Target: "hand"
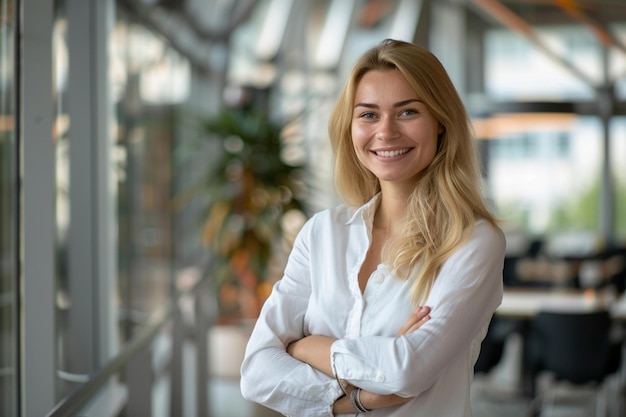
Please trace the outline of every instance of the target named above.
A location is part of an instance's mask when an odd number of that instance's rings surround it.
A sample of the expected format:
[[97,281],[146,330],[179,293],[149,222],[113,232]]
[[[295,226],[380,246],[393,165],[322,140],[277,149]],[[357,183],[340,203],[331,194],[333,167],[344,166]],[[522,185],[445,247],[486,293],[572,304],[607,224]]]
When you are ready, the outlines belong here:
[[420,306],[412,313],[409,316],[402,327],[400,329],[397,334],[398,337],[412,332],[420,328],[424,323],[430,319],[430,315],[429,314],[431,310],[430,307]]

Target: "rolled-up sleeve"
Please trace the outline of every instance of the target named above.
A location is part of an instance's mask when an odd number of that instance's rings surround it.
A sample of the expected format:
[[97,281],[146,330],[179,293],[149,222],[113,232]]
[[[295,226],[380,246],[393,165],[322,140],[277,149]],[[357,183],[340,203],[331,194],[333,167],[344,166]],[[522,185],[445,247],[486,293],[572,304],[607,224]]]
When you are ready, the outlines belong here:
[[332,416],[332,405],[342,392],[336,380],[304,363],[295,359],[286,352],[286,347],[290,342],[304,338],[304,321],[311,290],[309,267],[309,248],[311,224],[309,220],[298,235],[286,266],[283,278],[275,284],[272,293],[265,303],[249,340],[241,370],[241,390],[244,398],[261,404],[287,415],[303,417],[312,416]]
[[464,354],[471,354],[470,346],[476,338],[482,338],[493,313],[502,300],[502,274],[505,245],[504,235],[485,221],[477,223],[471,239],[455,252],[442,267],[426,303],[431,309],[431,319],[415,332],[398,337],[372,336],[338,340],[331,346],[331,358],[336,375],[364,389],[383,394],[395,394],[405,397],[415,397],[432,386],[447,366]]

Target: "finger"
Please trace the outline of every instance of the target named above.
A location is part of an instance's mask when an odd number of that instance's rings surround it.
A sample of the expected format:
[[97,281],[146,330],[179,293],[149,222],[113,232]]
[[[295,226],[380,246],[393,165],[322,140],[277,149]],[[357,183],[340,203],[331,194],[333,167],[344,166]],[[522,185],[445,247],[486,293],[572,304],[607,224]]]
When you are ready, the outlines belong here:
[[411,313],[405,322],[399,330],[397,334],[399,336],[406,333],[420,318],[416,315],[422,308],[423,307],[418,307],[415,311]]
[[406,321],[397,333],[397,337],[407,333],[411,331],[410,329],[420,322],[420,321],[431,312],[429,307],[420,306],[413,311],[409,316]]
[[420,307],[413,312],[413,314],[418,320],[430,314],[431,309],[427,306],[424,306]]
[[428,307],[419,307],[410,315],[405,324],[408,325],[405,327],[409,328],[420,322],[424,317],[428,316],[430,312],[430,308]]
[[397,333],[397,336],[400,336],[406,333],[407,333],[414,323],[411,321],[412,322],[407,322],[401,327]]
[[407,330],[406,333],[410,333],[418,329],[431,318],[429,315],[423,318],[418,322],[416,323]]

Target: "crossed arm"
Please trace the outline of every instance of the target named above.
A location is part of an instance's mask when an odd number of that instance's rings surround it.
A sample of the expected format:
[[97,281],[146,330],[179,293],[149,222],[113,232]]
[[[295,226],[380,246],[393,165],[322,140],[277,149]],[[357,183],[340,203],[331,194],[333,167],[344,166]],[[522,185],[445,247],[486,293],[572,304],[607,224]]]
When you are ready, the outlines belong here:
[[[337,340],[330,337],[315,335],[311,335],[290,344],[287,348],[287,352],[293,357],[319,370],[332,377],[334,374],[332,369],[330,353],[332,344]],[[362,390],[360,396],[361,402],[367,409],[374,409],[403,404],[413,398],[404,398],[393,394],[387,395],[377,394],[373,392]],[[430,311],[430,307],[418,307],[407,319],[398,332],[397,337],[410,333],[420,328],[424,323],[430,319],[429,315]],[[355,412],[348,396],[343,396],[336,401],[333,406],[333,413],[336,414]],[[356,387],[349,385],[346,390],[348,394]]]

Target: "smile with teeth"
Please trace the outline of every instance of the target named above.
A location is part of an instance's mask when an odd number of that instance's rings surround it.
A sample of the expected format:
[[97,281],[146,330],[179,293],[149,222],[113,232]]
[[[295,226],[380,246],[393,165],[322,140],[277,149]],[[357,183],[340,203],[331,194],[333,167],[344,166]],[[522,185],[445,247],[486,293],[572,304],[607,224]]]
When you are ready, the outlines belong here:
[[386,157],[394,157],[402,155],[408,152],[409,152],[410,148],[405,149],[389,151],[374,151],[377,156]]

